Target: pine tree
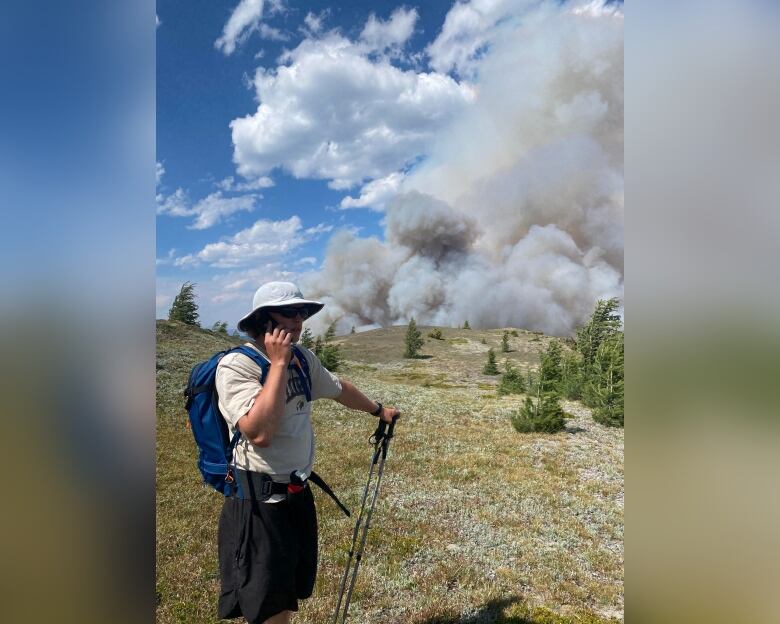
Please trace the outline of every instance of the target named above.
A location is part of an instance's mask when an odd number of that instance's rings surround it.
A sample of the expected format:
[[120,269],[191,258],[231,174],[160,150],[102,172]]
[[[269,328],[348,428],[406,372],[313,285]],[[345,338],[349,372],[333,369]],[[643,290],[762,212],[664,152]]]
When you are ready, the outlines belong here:
[[562,354],[562,349],[560,343],[556,340],[552,340],[548,345],[547,351],[541,356],[540,377],[541,393],[560,392],[560,385],[562,378],[562,370],[561,366]]
[[584,367],[588,368],[593,364],[598,350],[601,344],[619,331],[621,324],[620,317],[615,312],[618,306],[618,298],[614,298],[607,300],[599,300],[591,317],[587,323],[577,331],[577,350],[582,354]]
[[327,329],[323,339],[324,343],[330,343],[334,339],[336,335],[335,322],[333,322]]
[[526,398],[520,412],[512,415],[511,422],[516,431],[525,433],[534,432],[555,433],[565,428],[565,422],[562,408],[557,400],[550,395],[542,397],[535,402],[529,397]]
[[300,340],[300,345],[308,349],[312,349],[314,341],[311,329],[307,326],[303,331]]
[[[579,394],[584,404],[593,409],[593,417],[598,422],[610,426],[623,426],[624,410],[623,382],[624,370],[624,333],[620,330],[621,324],[620,317],[616,312],[618,305],[618,299],[614,298],[607,300],[599,300],[589,321],[577,331],[576,347],[581,357],[578,373]],[[576,389],[576,384],[566,384],[572,386]]]
[[470,330],[471,328],[469,323],[468,320],[465,320],[463,325],[463,329],[466,330]]
[[502,352],[506,353],[510,352],[509,343],[509,331],[505,330],[503,333],[502,339],[502,343],[501,348]]
[[354,325],[351,328],[350,334],[354,334],[356,333],[356,329]]
[[415,319],[411,317],[407,330],[405,338],[405,351],[403,357],[406,358],[417,358],[420,349],[424,343],[421,333],[418,329]]
[[330,344],[323,344],[319,358],[323,366],[328,370],[332,372],[337,370],[342,363],[342,359],[340,349],[338,345]]
[[519,369],[515,368],[509,360],[505,360],[505,371],[501,378],[497,391],[498,395],[516,394],[520,394],[524,393],[526,389],[523,377]]
[[601,344],[594,361],[594,374],[587,388],[588,400],[591,406],[595,408],[593,416],[596,421],[607,426],[624,426],[624,334],[620,332]]
[[485,365],[482,370],[483,374],[490,375],[497,375],[499,372],[496,363],[495,353],[491,347],[488,351],[488,356],[487,361]]
[[563,355],[561,363],[562,377],[560,386],[561,394],[566,398],[572,400],[581,400],[584,380],[579,355],[568,352]]
[[560,402],[560,386],[562,377],[561,362],[561,346],[558,341],[554,340],[549,343],[547,351],[542,355],[538,379],[535,386],[536,399],[527,396],[520,411],[511,416],[512,425],[519,432],[539,432],[554,433],[565,428],[564,414]]
[[332,372],[337,370],[342,362],[342,358],[339,346],[331,343],[336,334],[334,321],[327,329],[325,335],[321,339],[318,335],[315,345],[315,353],[324,367]]
[[179,293],[175,298],[169,311],[169,320],[179,321],[191,325],[199,326],[199,318],[198,307],[195,301],[196,296],[194,290],[195,284],[186,281],[182,286]]
[[216,321],[212,327],[211,331],[215,333],[221,334],[226,336],[228,335],[227,328],[227,321]]

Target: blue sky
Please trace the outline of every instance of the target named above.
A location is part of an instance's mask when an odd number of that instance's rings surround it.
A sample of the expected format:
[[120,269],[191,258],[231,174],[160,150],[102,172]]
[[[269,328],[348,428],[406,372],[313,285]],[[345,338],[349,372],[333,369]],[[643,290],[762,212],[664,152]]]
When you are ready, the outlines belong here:
[[[182,282],[195,281],[203,326],[225,319],[231,328],[248,309],[255,288],[272,278],[297,281],[318,297],[332,297],[321,320],[365,327],[404,322],[411,316],[430,323],[457,324],[466,316],[479,326],[521,325],[562,333],[581,320],[597,298],[622,295],[622,5],[597,1],[468,0],[414,4],[273,0],[192,0],[157,2],[157,318],[164,318]],[[502,297],[490,307],[473,280],[488,273]],[[516,304],[517,293],[533,293],[534,305],[528,297]]]

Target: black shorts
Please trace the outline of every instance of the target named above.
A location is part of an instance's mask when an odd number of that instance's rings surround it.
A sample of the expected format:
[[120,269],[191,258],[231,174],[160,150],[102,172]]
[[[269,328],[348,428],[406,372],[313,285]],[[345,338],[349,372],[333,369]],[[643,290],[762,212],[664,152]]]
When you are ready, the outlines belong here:
[[298,611],[298,600],[310,597],[315,583],[317,563],[317,522],[315,505],[310,487],[291,500],[270,504],[226,496],[219,521],[218,544],[221,585],[218,614],[222,620],[244,616],[249,624],[259,624],[284,610]]

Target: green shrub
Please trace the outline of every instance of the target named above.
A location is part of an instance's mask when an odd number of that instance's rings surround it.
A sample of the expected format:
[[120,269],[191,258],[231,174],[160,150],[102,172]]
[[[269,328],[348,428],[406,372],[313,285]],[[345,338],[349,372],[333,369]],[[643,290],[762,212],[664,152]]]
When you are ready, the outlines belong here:
[[414,317],[409,322],[405,339],[406,348],[403,357],[406,358],[417,358],[420,349],[424,343],[421,333],[418,329]]
[[213,325],[211,329],[212,332],[220,334],[226,336],[228,335],[227,326],[227,321],[216,321]]
[[307,327],[304,329],[299,342],[304,347],[308,349],[312,349],[314,345],[314,341],[311,329]]
[[552,392],[535,401],[528,396],[520,411],[511,416],[511,422],[515,430],[522,433],[536,432],[555,433],[565,429],[564,414],[557,396]]
[[514,337],[519,337],[517,330],[511,330],[510,334]]
[[579,357],[575,354],[569,353],[565,353],[562,358],[561,364],[562,376],[559,386],[562,396],[570,400],[580,400],[582,397],[583,388],[585,380],[582,369]]
[[323,366],[328,370],[332,372],[338,369],[342,362],[342,356],[338,345],[328,344],[323,344],[319,353],[318,356]]
[[502,341],[502,346],[501,350],[505,353],[510,352],[509,341],[509,334],[508,330],[503,332]]
[[335,336],[335,322],[328,327],[324,337],[318,336],[314,344],[314,352],[317,356],[324,367],[331,372],[336,371],[342,363],[342,357],[339,346],[331,343],[331,341]]
[[602,341],[594,356],[594,361],[587,370],[587,376],[582,389],[582,400],[585,405],[594,409],[593,416],[595,421],[608,426],[623,426],[624,420],[624,336],[622,332],[617,332],[608,338]]
[[497,375],[499,372],[496,363],[495,354],[492,348],[488,352],[488,358],[486,363],[482,370],[483,374],[490,375]]
[[582,375],[577,371],[573,371],[564,377],[560,383],[560,390],[563,397],[570,400],[582,400],[583,385],[584,381]]
[[614,427],[624,427],[624,409],[622,401],[618,402],[617,401],[610,404],[607,404],[596,409],[593,413],[594,420],[602,425]]
[[502,376],[497,391],[498,395],[516,394],[520,394],[524,393],[526,389],[524,380],[520,371],[516,368],[507,359],[505,366],[505,372]]
[[428,337],[438,340],[443,340],[443,336],[441,330],[437,328],[434,329],[428,333]]

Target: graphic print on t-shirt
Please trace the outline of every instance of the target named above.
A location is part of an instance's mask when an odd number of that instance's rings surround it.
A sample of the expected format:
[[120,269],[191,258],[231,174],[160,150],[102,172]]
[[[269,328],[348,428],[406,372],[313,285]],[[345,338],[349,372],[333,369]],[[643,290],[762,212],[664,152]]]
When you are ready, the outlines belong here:
[[[286,392],[286,403],[288,404],[297,397],[305,397],[305,393],[303,383],[300,377],[300,374],[296,369],[295,374],[290,374],[288,378]],[[297,405],[299,411],[305,406],[305,398],[304,401],[299,401]]]

